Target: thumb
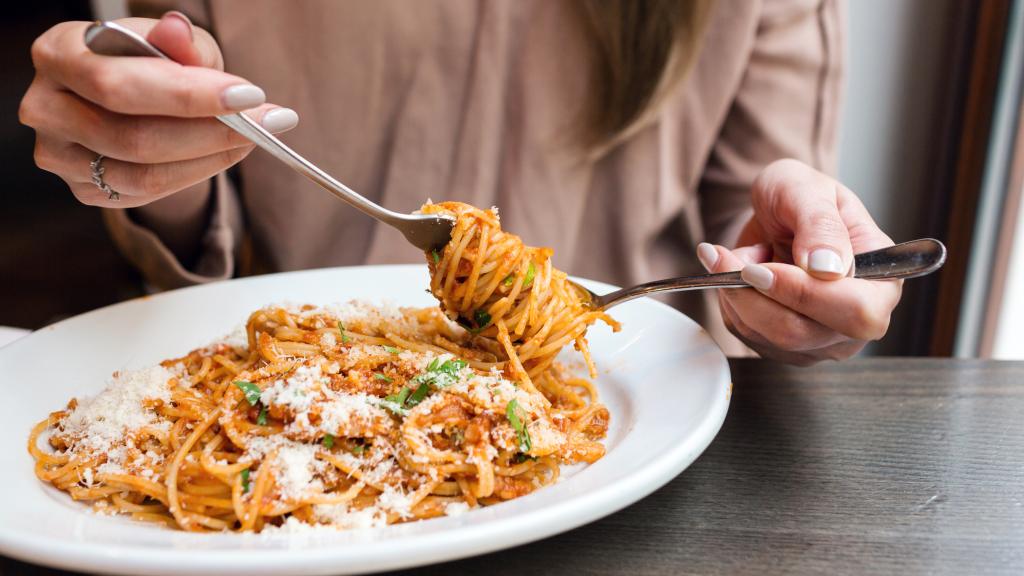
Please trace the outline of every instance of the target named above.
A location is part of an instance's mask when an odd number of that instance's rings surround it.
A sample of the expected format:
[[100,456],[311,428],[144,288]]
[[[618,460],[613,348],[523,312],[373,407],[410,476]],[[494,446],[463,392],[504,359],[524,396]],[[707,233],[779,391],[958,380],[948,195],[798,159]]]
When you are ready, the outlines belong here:
[[183,13],[176,11],[166,12],[147,35],[147,40],[173,60],[184,65],[223,69],[223,63],[219,48],[216,43],[205,31],[195,28],[187,17]]
[[820,279],[833,280],[846,276],[853,265],[853,251],[849,231],[840,211],[835,180],[797,161],[780,161],[774,163],[763,171],[754,186],[754,200],[755,216],[774,243],[792,237],[790,250],[793,263]]
[[835,204],[827,201],[818,201],[800,207],[800,213],[795,219],[794,236],[792,246],[793,261],[812,275],[821,279],[832,280],[847,276],[852,266],[853,252],[848,230]]

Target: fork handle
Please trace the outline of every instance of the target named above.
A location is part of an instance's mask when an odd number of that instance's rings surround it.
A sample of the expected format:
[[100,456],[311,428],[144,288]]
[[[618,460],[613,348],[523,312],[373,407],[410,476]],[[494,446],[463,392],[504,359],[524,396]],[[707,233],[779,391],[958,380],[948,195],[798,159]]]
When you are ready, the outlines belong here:
[[[217,116],[217,119],[299,173],[305,176],[350,205],[368,215],[393,226],[404,219],[404,215],[385,209],[362,196],[328,174],[291,149],[253,120],[240,113]],[[85,44],[94,53],[110,56],[132,56],[155,57],[171,60],[168,56],[137,33],[114,22],[95,22],[85,31]]]
[[[911,241],[881,249],[856,255],[854,259],[854,277],[867,280],[890,280],[911,278],[929,274],[937,270],[944,264],[946,257],[946,248],[939,240],[927,238]],[[712,288],[741,288],[751,286],[741,278],[740,271],[681,277],[656,281],[618,290],[598,297],[598,307],[604,309],[637,298],[655,293],[697,290]]]

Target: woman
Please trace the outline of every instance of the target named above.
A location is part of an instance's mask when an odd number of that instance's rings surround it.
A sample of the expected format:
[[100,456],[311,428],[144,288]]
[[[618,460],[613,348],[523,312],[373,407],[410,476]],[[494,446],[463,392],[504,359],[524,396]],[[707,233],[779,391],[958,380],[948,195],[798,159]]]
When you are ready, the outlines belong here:
[[[260,151],[245,160],[254,147],[212,117],[243,110],[273,132],[290,131],[288,143],[374,201],[397,210],[414,211],[427,197],[501,207],[504,226],[532,244],[555,247],[556,265],[574,274],[625,284],[696,272],[700,263],[713,272],[737,270],[758,289],[679,295],[674,303],[706,326],[729,353],[743,350],[721,326],[762,355],[798,364],[848,357],[884,334],[902,287],[896,282],[865,282],[848,277],[854,253],[891,245],[854,194],[832,178],[841,76],[841,9],[836,0],[645,0],[531,0],[384,2],[214,0],[136,3],[137,13],[156,15],[174,6],[189,13],[167,12],[158,19],[123,20],[178,62],[96,56],[83,47],[84,22],[63,23],[46,32],[32,47],[37,76],[21,104],[21,120],[37,130],[36,163],[63,178],[80,201],[103,208],[115,242],[154,286],[166,288],[260,272],[333,265],[418,261],[422,258],[400,235],[349,208]],[[91,182],[99,154],[104,189]]]

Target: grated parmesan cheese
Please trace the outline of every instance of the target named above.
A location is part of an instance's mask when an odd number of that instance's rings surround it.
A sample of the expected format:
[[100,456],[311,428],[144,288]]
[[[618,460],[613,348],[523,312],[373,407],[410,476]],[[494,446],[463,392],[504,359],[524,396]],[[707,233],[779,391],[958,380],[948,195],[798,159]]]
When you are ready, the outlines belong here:
[[323,504],[314,506],[314,513],[318,521],[324,522],[336,528],[350,530],[370,529],[386,526],[388,517],[376,506],[372,506],[361,509],[351,509],[347,503],[338,504]]
[[164,429],[169,428],[168,422],[157,419],[153,409],[145,405],[155,401],[170,402],[171,396],[168,380],[177,376],[162,365],[144,369],[116,373],[103,391],[91,398],[83,400],[61,423],[61,429],[75,439],[75,449],[107,454],[107,462],[99,467],[99,473],[120,472],[126,454],[125,443],[130,441],[126,436],[145,427]]
[[463,514],[470,509],[469,505],[465,502],[451,502],[445,506],[444,512],[446,516],[458,516]]
[[273,462],[264,461],[264,465],[269,464],[282,499],[291,500],[300,499],[311,491],[317,492],[323,490],[323,482],[318,476],[324,474],[327,469],[326,463],[316,458],[319,446],[306,444],[280,437],[251,437],[246,454],[252,460],[260,460],[276,449],[277,455]]

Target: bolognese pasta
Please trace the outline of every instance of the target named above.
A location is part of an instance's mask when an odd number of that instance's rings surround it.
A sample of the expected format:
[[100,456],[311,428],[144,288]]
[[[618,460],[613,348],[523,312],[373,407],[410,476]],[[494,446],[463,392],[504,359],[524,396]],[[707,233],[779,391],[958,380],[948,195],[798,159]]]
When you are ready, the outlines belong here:
[[307,527],[362,528],[453,514],[519,497],[557,481],[562,464],[596,461],[603,456],[609,416],[590,380],[576,376],[554,359],[564,344],[573,343],[593,370],[584,333],[598,318],[616,326],[606,315],[582,310],[564,285],[565,275],[551,267],[550,251],[525,247],[517,237],[501,232],[495,212],[449,203],[423,207],[453,213],[458,219],[450,245],[430,255],[431,287],[443,308],[399,308],[355,302],[339,306],[269,306],[253,312],[238,335],[144,370],[117,372],[105,390],[91,398],[72,401],[33,427],[28,443],[38,477],[97,509],[190,531],[258,531]]

